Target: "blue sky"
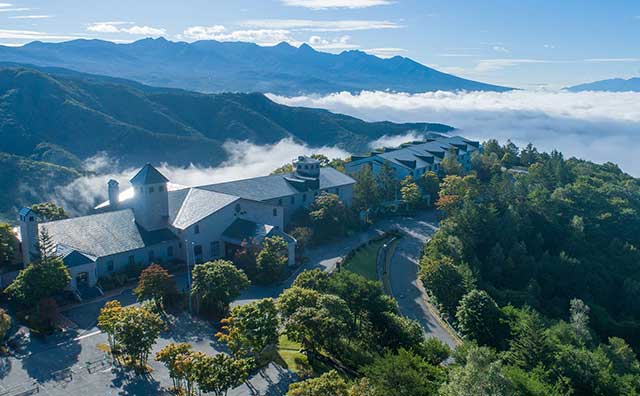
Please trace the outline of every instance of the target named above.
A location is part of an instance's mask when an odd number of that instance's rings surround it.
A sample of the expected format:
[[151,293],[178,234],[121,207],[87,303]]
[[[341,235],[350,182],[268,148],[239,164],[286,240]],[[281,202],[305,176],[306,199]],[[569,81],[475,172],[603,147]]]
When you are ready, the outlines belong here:
[[267,46],[284,40],[296,45],[307,42],[319,50],[335,52],[358,49],[382,56],[406,56],[443,71],[486,82],[525,88],[554,88],[606,78],[640,76],[640,1],[550,0],[433,1],[429,0],[200,0],[165,1],[161,0],[111,0],[107,1],[77,0],[0,0],[0,44],[19,45],[33,40],[60,41],[78,38],[98,38],[127,43],[147,36],[163,36],[171,40],[191,41],[205,38],[230,41],[251,41]]

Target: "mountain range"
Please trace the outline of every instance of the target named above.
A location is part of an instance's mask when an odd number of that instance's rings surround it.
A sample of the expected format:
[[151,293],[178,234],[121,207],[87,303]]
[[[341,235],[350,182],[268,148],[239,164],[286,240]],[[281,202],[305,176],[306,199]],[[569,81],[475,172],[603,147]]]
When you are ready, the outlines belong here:
[[357,92],[365,90],[387,90],[413,93],[438,90],[453,91],[505,91],[511,88],[486,84],[461,78],[435,70],[405,57],[396,56],[389,59],[384,59],[359,51],[346,51],[339,54],[332,54],[317,51],[307,44],[295,47],[285,43],[268,47],[242,42],[222,42],[207,40],[190,43],[169,41],[163,38],[153,39],[149,38],[126,44],[120,44],[98,40],[76,40],[58,43],[33,42],[20,47],[0,46],[0,59],[4,62],[14,62],[33,65],[65,68],[87,73],[123,78],[154,86],[178,88],[208,93],[231,92],[252,92],[273,93],[282,95],[323,94],[342,91]]
[[45,190],[47,185],[56,182],[67,182],[80,174],[82,161],[99,153],[104,153],[117,159],[121,167],[138,166],[146,162],[166,162],[172,165],[196,164],[214,166],[228,158],[222,144],[229,140],[246,140],[256,144],[271,144],[287,138],[313,146],[336,146],[354,152],[366,150],[369,142],[385,135],[396,135],[411,132],[446,132],[454,129],[446,125],[423,123],[397,124],[389,122],[366,122],[356,118],[319,109],[290,107],[278,104],[259,93],[246,94],[241,93],[205,94],[176,89],[151,87],[130,81],[60,69],[40,69],[14,65],[0,69],[0,182],[3,188],[0,198],[0,213],[8,211],[12,206],[42,195],[31,188],[30,183],[38,183],[37,188]]
[[578,85],[567,88],[567,90],[574,92],[593,91],[625,92],[640,92],[640,76],[635,78],[626,79],[618,78],[602,80]]

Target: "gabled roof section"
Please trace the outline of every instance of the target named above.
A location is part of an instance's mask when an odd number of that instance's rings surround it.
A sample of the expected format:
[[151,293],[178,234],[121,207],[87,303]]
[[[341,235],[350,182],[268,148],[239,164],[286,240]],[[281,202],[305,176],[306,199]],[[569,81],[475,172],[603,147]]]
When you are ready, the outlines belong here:
[[[197,188],[235,196],[256,201],[264,201],[276,198],[286,197],[300,193],[299,187],[296,189],[290,179],[301,179],[293,173],[288,173],[252,178],[202,186]],[[330,167],[320,168],[317,188],[321,190],[354,184],[354,179]]]
[[203,219],[225,207],[239,200],[240,197],[198,188],[190,188],[181,190],[169,192],[169,219],[172,225],[179,229],[185,229],[197,222]]
[[39,229],[46,228],[55,243],[77,250],[83,254],[98,258],[151,246],[165,241],[177,239],[169,230],[147,231],[136,224],[132,209],[115,211],[39,224]]
[[133,185],[143,185],[154,184],[167,183],[169,180],[163,175],[154,167],[148,162],[129,182]]
[[24,208],[20,209],[19,214],[21,216],[26,216],[30,214],[28,213],[35,213],[31,208],[27,207],[22,207]]
[[224,240],[229,242],[238,244],[244,242],[242,241],[259,243],[267,237],[276,236],[280,236],[288,243],[296,242],[294,238],[271,225],[261,224],[244,219],[236,219],[222,234]]

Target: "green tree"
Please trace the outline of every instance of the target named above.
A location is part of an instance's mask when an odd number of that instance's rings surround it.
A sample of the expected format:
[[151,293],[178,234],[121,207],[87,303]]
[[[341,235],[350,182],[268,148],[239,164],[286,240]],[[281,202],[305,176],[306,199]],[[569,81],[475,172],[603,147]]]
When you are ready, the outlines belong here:
[[440,165],[445,175],[461,176],[465,172],[463,167],[458,160],[457,154],[455,150],[449,150],[446,154]]
[[429,337],[418,345],[413,347],[413,351],[425,359],[431,365],[437,366],[445,362],[451,356],[451,348],[446,344],[434,337]]
[[330,278],[329,274],[322,270],[317,268],[310,270],[306,270],[300,273],[293,282],[292,287],[296,287],[301,288],[310,289],[321,292],[326,292],[328,289]]
[[467,349],[467,354],[464,358],[464,363],[454,366],[449,373],[449,377],[446,383],[441,386],[439,394],[443,396],[510,396],[514,394],[513,386],[504,373],[502,362],[498,360],[494,352],[488,348],[473,346]]
[[271,172],[272,175],[279,174],[283,174],[290,173],[294,171],[294,168],[292,163],[287,163],[275,169]]
[[587,344],[591,342],[591,336],[589,326],[589,315],[590,309],[581,299],[572,299],[570,302],[570,322],[576,336],[583,344]]
[[0,223],[0,273],[2,268],[8,266],[12,264],[14,259],[16,238],[14,234],[10,225],[6,223]]
[[454,316],[459,302],[468,290],[466,290],[463,277],[449,257],[444,257],[440,259],[433,259],[428,256],[424,256],[421,260],[421,278],[428,292],[434,297],[436,301],[448,315]]
[[263,283],[269,283],[281,279],[284,274],[285,273],[288,261],[287,254],[287,243],[282,237],[276,236],[264,238],[260,252],[258,253],[256,261],[257,265],[257,278]]
[[500,333],[500,311],[495,302],[485,291],[476,290],[472,290],[463,297],[459,304],[456,315],[459,330],[462,335],[483,345],[496,345],[499,341]]
[[320,377],[308,379],[307,380],[291,384],[287,393],[287,396],[349,396],[349,387],[347,383],[336,371],[332,370],[321,375]]
[[401,348],[396,355],[389,352],[378,358],[370,365],[364,368],[364,372],[373,387],[375,396],[386,396],[390,395],[399,396],[427,396],[436,394],[438,388],[445,378],[443,369],[431,365],[421,357],[411,352]]
[[202,308],[206,312],[221,315],[228,311],[228,306],[234,299],[240,295],[242,291],[248,287],[250,283],[244,272],[236,268],[231,262],[224,260],[216,260],[208,263],[196,265],[193,270],[193,277],[192,296],[196,298],[202,304]]
[[374,208],[379,205],[380,201],[379,185],[377,183],[370,166],[363,166],[360,171],[353,175],[353,176],[356,181],[353,191],[353,205],[356,210],[366,210]]
[[420,186],[423,190],[429,197],[430,205],[434,205],[438,199],[438,195],[440,190],[440,181],[438,177],[434,171],[430,171],[421,175],[419,181]]
[[414,208],[420,203],[421,199],[421,194],[417,184],[416,184],[411,176],[407,176],[401,183],[401,187],[400,190],[402,199],[409,208]]
[[313,231],[308,227],[296,227],[289,233],[296,241],[296,258],[298,261],[303,260],[306,249],[313,238]]
[[16,278],[5,290],[8,295],[17,302],[26,306],[34,307],[38,305],[41,299],[52,296],[63,291],[68,286],[71,279],[68,269],[60,257],[56,256],[53,252],[54,249],[46,231],[42,231],[38,243],[40,251],[40,260],[36,262],[29,264],[25,269],[21,270]]
[[222,327],[222,331],[216,334],[219,340],[226,342],[230,349],[236,357],[258,357],[264,350],[267,346],[277,344],[278,340],[278,325],[279,325],[277,308],[273,300],[269,298],[252,302],[245,305],[234,307],[231,312],[231,315],[221,321]]
[[135,306],[130,306],[122,309],[119,320],[115,327],[114,339],[117,344],[121,346],[122,352],[130,357],[131,363],[139,367],[145,366],[150,352],[158,337],[163,326],[163,320],[156,314]]
[[204,393],[210,392],[216,396],[226,396],[229,390],[243,383],[248,377],[250,362],[244,359],[235,359],[223,353],[220,353],[214,356],[208,356],[199,362],[198,376],[197,381],[200,391]]
[[346,218],[346,209],[343,203],[337,195],[324,192],[315,198],[309,214],[314,231],[314,235],[320,240],[324,240],[344,234]]
[[1,344],[11,326],[12,322],[11,318],[7,312],[4,309],[0,308],[0,342]]
[[399,184],[395,177],[395,172],[393,168],[385,161],[381,167],[376,177],[377,184],[381,199],[387,201],[391,201],[396,199],[396,194],[399,188]]
[[549,339],[543,319],[539,313],[530,308],[526,308],[521,310],[515,310],[514,317],[510,322],[511,326],[511,336],[509,342],[509,349],[506,355],[506,359],[511,363],[526,370],[532,370],[537,366],[541,364],[545,366],[549,363],[550,356],[552,352],[552,345]]
[[168,298],[177,294],[177,291],[174,282],[166,269],[157,264],[153,264],[144,269],[141,273],[137,287],[133,291],[139,301],[150,299],[153,300],[158,308],[163,307],[165,302]]
[[191,344],[185,343],[170,343],[156,353],[156,360],[163,363],[168,369],[170,378],[172,379],[174,388],[177,392],[175,393],[181,393],[183,389],[182,384],[184,377],[183,365],[181,364],[183,360],[183,356],[192,353],[192,348]]
[[65,210],[61,207],[52,202],[45,202],[32,205],[30,209],[37,214],[39,218],[45,221],[55,221],[60,220],[67,219],[69,216]]
[[106,303],[99,313],[97,326],[100,330],[107,334],[109,346],[111,351],[115,351],[115,335],[118,328],[118,324],[122,319],[122,306],[118,300],[111,300]]

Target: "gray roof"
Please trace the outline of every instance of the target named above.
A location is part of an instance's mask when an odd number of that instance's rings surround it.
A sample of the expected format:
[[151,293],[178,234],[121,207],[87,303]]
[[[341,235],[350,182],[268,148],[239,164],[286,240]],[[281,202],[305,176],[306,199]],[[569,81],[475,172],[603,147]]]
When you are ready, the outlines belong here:
[[87,254],[82,253],[75,249],[65,245],[59,244],[56,248],[56,254],[60,256],[65,264],[68,268],[89,264],[95,262],[96,258]]
[[169,180],[163,175],[154,167],[148,163],[129,181],[133,185],[141,185],[156,184],[165,183]]
[[[423,168],[435,162],[437,157],[439,159],[443,158],[447,151],[452,149],[456,150],[461,148],[468,151],[474,150],[479,146],[478,142],[472,141],[459,136],[444,136],[440,137],[432,138],[424,142],[414,142],[403,145],[397,148],[387,149],[383,152],[374,154],[374,157],[382,158],[395,164],[408,169]],[[356,161],[364,158],[357,157]]]
[[[258,201],[263,201],[281,197],[285,197],[300,193],[301,189],[295,187],[296,183],[287,180],[287,178],[296,178],[295,173],[287,173],[239,180],[203,186],[198,188],[230,195],[234,195],[243,198]],[[320,169],[319,183],[319,189],[328,189],[352,184],[356,183],[354,179],[330,167],[325,167]]]
[[228,205],[240,199],[239,197],[198,188],[188,188],[180,190],[168,192],[169,200],[169,219],[172,225],[179,229],[184,229],[197,222],[214,213]]
[[295,242],[295,239],[271,225],[260,224],[244,219],[237,219],[223,232],[222,236],[229,241],[235,243],[240,243],[244,241],[250,242],[253,241],[258,243],[262,241],[264,238],[272,236],[281,236],[288,243]]
[[155,245],[167,241],[176,239],[175,235],[167,229],[148,232],[135,223],[134,215],[131,209],[115,211],[39,224],[39,228],[45,228],[51,236],[54,242],[75,249],[84,254],[96,257],[103,257]]

